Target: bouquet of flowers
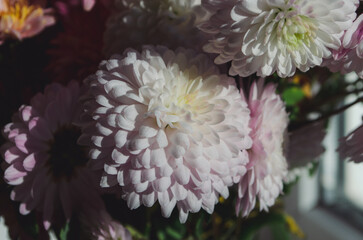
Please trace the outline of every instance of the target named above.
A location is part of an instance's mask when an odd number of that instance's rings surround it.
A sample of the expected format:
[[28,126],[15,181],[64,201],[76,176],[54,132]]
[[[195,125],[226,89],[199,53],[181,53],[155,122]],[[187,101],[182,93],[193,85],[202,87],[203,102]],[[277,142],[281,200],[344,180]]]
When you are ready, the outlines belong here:
[[[0,0],[0,55],[1,157],[2,169],[0,214],[5,220],[11,239],[49,239],[51,235],[63,239],[252,239],[261,227],[274,224],[283,236],[293,235],[304,236],[292,217],[285,212],[282,196],[295,184],[303,170],[314,171],[318,165],[317,159],[324,150],[322,143],[329,118],[363,101],[363,25],[362,4],[357,0],[85,0]],[[358,163],[363,161],[363,125],[340,141],[338,152],[344,158]],[[343,99],[353,93],[356,99],[347,105],[341,105]],[[349,73],[356,78],[348,82],[344,76]]]

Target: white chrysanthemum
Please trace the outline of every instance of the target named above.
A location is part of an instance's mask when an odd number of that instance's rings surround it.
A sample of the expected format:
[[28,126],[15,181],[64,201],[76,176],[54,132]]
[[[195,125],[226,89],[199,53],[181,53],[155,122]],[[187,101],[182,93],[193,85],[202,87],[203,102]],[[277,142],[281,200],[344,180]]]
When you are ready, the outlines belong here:
[[110,17],[107,23],[107,28],[104,35],[104,51],[107,57],[113,54],[120,54],[126,49],[130,47],[141,50],[141,46],[149,44],[156,45],[164,45],[172,49],[179,47],[192,48],[202,50],[202,45],[206,42],[205,34],[198,30],[195,25],[198,20],[196,17],[196,11],[200,12],[200,0],[157,0],[139,1],[129,0],[125,3],[119,3],[115,5],[121,5],[120,11],[115,11]]
[[331,49],[338,49],[340,45],[340,38],[344,32],[351,24],[356,15],[357,1],[353,0],[233,0],[221,1],[217,0],[206,0],[204,6],[212,15],[200,28],[206,32],[214,34],[214,38],[204,48],[207,52],[220,54],[215,60],[218,65],[232,60],[231,75],[248,76],[256,72],[260,76],[267,76],[272,74],[276,71],[280,77],[292,76],[297,68],[302,71],[306,71],[313,66],[320,65],[323,59],[331,56]]
[[227,199],[229,194],[228,187],[239,180],[246,170],[245,166],[249,160],[246,151],[253,144],[248,134],[249,110],[239,94],[233,79],[219,73],[217,68],[206,55],[198,54],[191,50],[179,49],[174,52],[164,47],[148,47],[143,48],[141,54],[129,48],[122,57],[118,55],[101,63],[99,71],[88,79],[91,94],[85,108],[94,120],[84,128],[84,134],[80,141],[91,145],[90,157],[95,160],[96,168],[104,166],[104,174],[101,181],[102,187],[122,186],[122,195],[131,209],[135,209],[142,204],[149,207],[158,201],[164,216],[169,217],[176,204],[178,208],[180,221],[185,222],[189,212],[197,212],[202,208],[211,214],[220,195]]
[[255,81],[249,91],[249,95],[245,95],[242,91],[241,93],[244,98],[248,102],[248,106],[251,112],[251,119],[249,125],[251,129],[251,135],[253,142],[253,147],[248,151],[249,161],[247,172],[241,179],[238,188],[238,197],[236,207],[237,216],[241,211],[242,216],[247,216],[254,207],[256,202],[257,196],[260,204],[260,210],[266,210],[275,203],[275,200],[282,191],[283,181],[287,173],[287,163],[283,151],[283,145],[285,132],[288,124],[288,116],[286,112],[284,104],[280,97],[275,92],[275,85],[271,84],[264,86],[264,82],[261,78],[257,83]]

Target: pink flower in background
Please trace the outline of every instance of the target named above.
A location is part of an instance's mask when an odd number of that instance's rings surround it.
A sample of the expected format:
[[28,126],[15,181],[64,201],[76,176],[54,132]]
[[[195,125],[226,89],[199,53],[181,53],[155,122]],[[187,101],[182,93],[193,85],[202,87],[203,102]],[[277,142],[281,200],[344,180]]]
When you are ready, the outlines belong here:
[[348,135],[340,140],[340,144],[338,149],[337,150],[339,153],[342,159],[343,159],[347,158],[350,162],[351,161],[358,163],[363,162],[363,125],[362,125]]
[[89,11],[94,7],[96,0],[84,0],[82,1],[83,3],[83,8],[87,11]]
[[57,218],[63,215],[68,220],[76,210],[88,207],[96,208],[101,200],[98,194],[93,173],[85,165],[87,161],[86,154],[82,148],[75,143],[81,131],[72,124],[78,119],[80,110],[79,98],[80,90],[78,84],[72,82],[66,87],[56,84],[51,84],[45,88],[44,94],[38,94],[32,98],[30,106],[21,106],[18,113],[13,116],[13,122],[6,125],[3,131],[7,141],[2,147],[2,153],[7,165],[4,176],[7,183],[14,186],[10,199],[20,202],[20,214],[26,214],[33,210],[43,212],[43,223],[47,230],[51,223],[66,220]]
[[48,8],[49,9],[43,9],[42,7],[35,4],[34,5],[30,4],[27,0],[0,0],[0,44],[7,38],[15,38],[20,40],[31,37],[38,34],[45,28],[54,24],[56,19],[52,16],[52,10]]
[[179,49],[174,52],[164,47],[145,46],[141,53],[131,49],[127,50],[122,56],[116,55],[101,64],[98,72],[86,80],[90,87],[86,110],[93,121],[84,124],[83,133],[79,143],[91,145],[90,157],[96,169],[104,169],[101,187],[121,186],[123,197],[131,209],[137,208],[142,204],[150,208],[157,200],[160,204],[163,216],[168,217],[176,205],[178,209],[180,222],[185,222],[189,212],[198,212],[202,208],[211,214],[220,195],[227,199],[229,192],[228,187],[239,180],[246,170],[245,166],[248,161],[246,149],[250,148],[252,143],[248,134],[249,110],[239,94],[233,79],[219,73],[218,69],[206,55],[198,54],[191,50]]
[[333,58],[328,60],[324,63],[331,71],[335,72],[339,71],[344,74],[354,72],[361,78],[363,78],[363,25],[363,14],[361,14],[354,22],[352,26],[347,30],[342,38],[342,47],[338,50],[333,51]]
[[113,0],[64,0],[57,0],[53,2],[51,1],[50,1],[55,7],[60,14],[64,16],[67,16],[73,8],[76,8],[81,6],[83,10],[88,12],[94,9],[96,5],[97,2],[101,3],[105,7],[111,7],[113,4]]
[[275,72],[281,77],[291,76],[296,72],[296,68],[304,72],[310,68],[321,64],[323,59],[331,56],[331,49],[338,49],[341,44],[339,40],[345,30],[349,28],[356,15],[355,11],[358,5],[358,0],[307,0],[303,1],[295,0],[277,0],[273,1],[263,0],[205,0],[202,5],[210,12],[210,18],[200,25],[201,30],[212,35],[210,42],[203,47],[206,52],[219,54],[215,60],[216,64],[223,64],[232,60],[230,75],[248,76],[254,73],[262,77],[271,75]]
[[130,232],[121,224],[112,218],[105,210],[97,211],[91,210],[81,216],[81,220],[85,234],[84,239],[105,240],[111,240],[115,239],[126,240],[132,240]]
[[260,210],[266,210],[275,203],[275,200],[282,191],[283,184],[283,180],[287,173],[287,163],[283,151],[283,146],[284,136],[288,123],[288,118],[283,101],[275,92],[276,85],[270,84],[264,85],[264,80],[260,79],[258,82],[254,82],[249,90],[249,94],[241,93],[242,97],[247,101],[251,114],[250,126],[251,130],[250,136],[252,137],[253,143],[252,147],[248,152],[250,162],[247,167],[247,173],[241,178],[238,188],[238,197],[236,207],[236,212],[238,216],[241,211],[242,216],[247,216],[254,207],[256,202],[257,196],[260,204]]

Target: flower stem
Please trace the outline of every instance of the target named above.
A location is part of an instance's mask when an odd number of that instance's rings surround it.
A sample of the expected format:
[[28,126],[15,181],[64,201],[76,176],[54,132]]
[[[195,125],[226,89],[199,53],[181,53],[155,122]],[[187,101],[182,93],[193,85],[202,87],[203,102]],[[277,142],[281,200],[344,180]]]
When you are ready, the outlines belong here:
[[305,121],[294,125],[290,127],[291,129],[296,130],[305,126],[311,124],[328,119],[329,118],[346,110],[356,104],[360,102],[363,102],[363,96],[358,98],[355,101],[337,109],[326,114],[316,119],[312,120]]

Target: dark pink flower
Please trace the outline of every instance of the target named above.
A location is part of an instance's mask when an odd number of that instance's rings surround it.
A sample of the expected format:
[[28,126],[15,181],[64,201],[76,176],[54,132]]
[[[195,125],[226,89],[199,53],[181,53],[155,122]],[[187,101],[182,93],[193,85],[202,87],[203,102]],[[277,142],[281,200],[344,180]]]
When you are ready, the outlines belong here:
[[7,165],[4,175],[6,182],[15,187],[11,193],[11,199],[20,202],[20,213],[26,214],[35,209],[43,213],[43,222],[46,229],[50,227],[51,223],[60,221],[59,216],[69,219],[76,210],[87,207],[97,208],[100,200],[96,187],[93,174],[86,166],[87,159],[82,148],[75,144],[81,131],[73,124],[78,118],[80,109],[79,100],[80,89],[78,83],[72,82],[66,87],[56,84],[51,84],[45,88],[44,94],[40,93],[33,97],[29,106],[22,105],[17,113],[13,117],[13,121],[4,127],[3,132],[7,141],[2,147],[2,153]]

